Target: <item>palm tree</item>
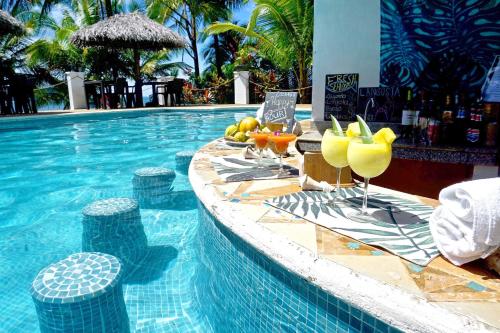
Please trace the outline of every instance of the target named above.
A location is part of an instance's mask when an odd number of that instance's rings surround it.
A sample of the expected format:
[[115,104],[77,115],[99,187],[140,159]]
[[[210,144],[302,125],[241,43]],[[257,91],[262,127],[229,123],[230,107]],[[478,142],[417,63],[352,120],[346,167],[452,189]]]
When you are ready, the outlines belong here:
[[304,90],[308,82],[308,71],[312,63],[313,15],[313,0],[255,0],[256,5],[251,15],[248,25],[244,27],[230,22],[218,22],[209,26],[205,31],[210,34],[217,34],[231,30],[243,34],[256,44],[257,51],[283,69],[292,69],[298,83],[300,97],[302,102],[306,101]]
[[[214,0],[210,1],[204,1],[210,3],[215,10],[206,12],[203,17],[204,23],[208,25],[215,21],[220,20],[227,20],[231,19],[232,12],[240,7],[244,4],[248,2],[248,0]],[[224,77],[222,67],[224,63],[224,51],[223,46],[220,41],[219,34],[212,34],[212,41],[209,47],[213,48],[213,59],[215,60],[213,63],[216,69],[218,77]],[[222,9],[227,8],[227,11]]]
[[199,27],[205,23],[211,22],[217,18],[229,18],[229,10],[226,4],[240,2],[238,1],[231,1],[209,0],[202,1],[196,0],[146,0],[148,15],[153,19],[162,24],[172,22],[178,28],[179,32],[185,35],[189,41],[189,46],[187,49],[188,54],[193,60],[195,81],[200,81],[200,59],[198,45],[200,38]]
[[204,50],[203,55],[206,61],[210,64],[214,66],[219,77],[223,77],[220,73],[222,72],[222,66],[226,64],[234,64],[238,56],[239,47],[243,40],[243,35],[232,31],[227,31],[220,34],[213,35],[214,38],[207,44]]

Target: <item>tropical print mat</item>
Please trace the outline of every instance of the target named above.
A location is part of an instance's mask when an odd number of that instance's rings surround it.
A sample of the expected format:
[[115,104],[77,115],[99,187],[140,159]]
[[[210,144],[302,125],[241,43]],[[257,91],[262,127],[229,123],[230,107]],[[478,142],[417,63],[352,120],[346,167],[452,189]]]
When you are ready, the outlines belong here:
[[255,180],[276,179],[296,177],[299,175],[299,170],[288,165],[283,164],[284,172],[280,174],[279,171],[279,165],[275,160],[267,159],[262,160],[263,167],[259,168],[256,160],[247,160],[242,157],[236,156],[229,156],[227,157],[215,157],[211,158],[212,166],[213,164],[215,170],[222,179],[227,182],[235,182],[251,180]]
[[327,193],[312,191],[304,191],[274,198],[266,201],[270,205],[367,244],[382,247],[390,252],[418,265],[425,266],[439,254],[430,231],[428,220],[434,208],[422,204],[380,193],[369,193],[368,201],[369,215],[360,215],[363,195],[363,189],[355,187],[356,188],[340,189],[339,198],[334,204],[335,192]]

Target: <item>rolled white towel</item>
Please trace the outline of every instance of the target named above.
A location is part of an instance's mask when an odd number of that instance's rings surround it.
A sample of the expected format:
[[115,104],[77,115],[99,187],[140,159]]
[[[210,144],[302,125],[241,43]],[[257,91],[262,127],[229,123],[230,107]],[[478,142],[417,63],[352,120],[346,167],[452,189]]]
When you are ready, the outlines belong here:
[[461,265],[480,258],[485,258],[496,250],[500,245],[500,178],[495,178],[472,181],[455,184],[444,189],[440,192],[439,199],[442,205],[434,211],[430,219],[430,228],[437,246],[443,255],[456,265]]

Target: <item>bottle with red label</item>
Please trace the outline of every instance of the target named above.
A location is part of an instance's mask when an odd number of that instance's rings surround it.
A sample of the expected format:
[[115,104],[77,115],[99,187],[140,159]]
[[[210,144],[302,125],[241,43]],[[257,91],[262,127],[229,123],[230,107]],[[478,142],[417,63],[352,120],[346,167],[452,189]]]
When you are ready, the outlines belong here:
[[427,130],[427,134],[429,141],[429,145],[435,145],[439,143],[440,133],[440,122],[441,114],[439,104],[435,102],[432,97],[429,101],[430,119],[428,123]]
[[466,141],[468,145],[473,146],[480,146],[482,137],[481,135],[482,119],[483,110],[482,109],[482,103],[479,98],[471,105],[470,114],[470,118],[469,125],[466,131]]

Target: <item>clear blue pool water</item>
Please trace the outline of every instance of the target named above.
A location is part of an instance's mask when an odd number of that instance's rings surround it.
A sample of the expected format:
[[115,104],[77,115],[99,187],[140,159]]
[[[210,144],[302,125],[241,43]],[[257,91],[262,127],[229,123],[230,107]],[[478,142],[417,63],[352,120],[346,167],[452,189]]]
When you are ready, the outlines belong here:
[[[0,332],[38,332],[38,321],[29,292],[31,282],[39,270],[52,263],[81,250],[82,220],[81,209],[96,199],[132,196],[132,178],[134,170],[148,166],[159,166],[175,169],[175,153],[182,150],[196,150],[208,142],[220,136],[228,125],[234,122],[234,111],[218,112],[170,112],[120,113],[109,115],[52,117],[45,119],[6,121],[0,120],[0,310]],[[206,256],[213,250],[214,256],[228,250],[225,262],[229,264],[229,258],[238,258],[245,253],[236,247],[212,242],[219,234],[201,241],[199,233],[200,216],[187,176],[178,171],[173,190],[187,193],[177,205],[160,210],[140,209],[149,245],[163,248],[140,276],[124,285],[124,294],[132,332],[223,332],[235,329],[238,318],[225,318],[224,304],[233,304],[229,300],[228,289],[217,285],[217,279],[224,278],[224,272],[217,271]],[[284,293],[293,293],[292,289],[278,279],[272,284]],[[249,272],[265,273],[258,265],[246,260],[244,266],[253,265]],[[225,312],[235,317],[248,317],[240,303],[241,313]],[[347,331],[350,326],[336,321],[335,328]],[[261,331],[275,331],[272,325],[257,329]],[[307,118],[309,113],[299,113],[299,118]],[[221,293],[211,293],[210,284]],[[290,325],[290,332],[298,328]]]

